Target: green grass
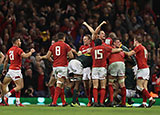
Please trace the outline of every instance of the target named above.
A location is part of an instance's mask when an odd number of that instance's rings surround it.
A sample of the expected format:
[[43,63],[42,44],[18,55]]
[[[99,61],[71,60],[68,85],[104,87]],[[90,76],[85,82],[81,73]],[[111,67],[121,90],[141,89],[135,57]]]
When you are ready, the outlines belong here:
[[109,115],[160,115],[160,106],[154,106],[151,108],[134,108],[136,107],[130,108],[122,108],[114,107],[116,108],[100,107],[97,108],[93,107],[49,107],[45,106],[31,105],[23,107],[17,107],[12,105],[10,106],[0,106],[0,115],[62,115],[90,115],[88,114],[95,115],[104,115],[102,114]]

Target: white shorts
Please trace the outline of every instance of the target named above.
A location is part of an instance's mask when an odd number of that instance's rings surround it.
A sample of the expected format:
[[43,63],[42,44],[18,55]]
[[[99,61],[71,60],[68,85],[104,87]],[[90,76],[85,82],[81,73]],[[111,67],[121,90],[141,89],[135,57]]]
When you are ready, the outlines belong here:
[[92,77],[93,81],[95,79],[103,80],[107,78],[106,77],[107,71],[105,67],[96,67],[92,68]]
[[75,59],[74,59],[70,61],[68,65],[69,74],[70,73],[72,73],[78,75],[82,75],[83,73],[83,66],[80,61],[79,61]]
[[125,66],[124,62],[113,62],[115,63],[111,63],[108,68],[108,71],[111,76],[125,76]]
[[21,71],[22,70],[12,70],[10,68],[6,75],[6,77],[10,77],[13,81],[20,80],[18,79],[23,78]]
[[59,78],[65,77],[67,79],[68,78],[67,75],[67,67],[53,67],[53,77],[54,75],[56,79]]
[[139,69],[137,72],[136,78],[139,79],[149,80],[150,71],[149,68],[144,68],[146,69]]
[[87,67],[83,69],[83,75],[82,80],[90,80],[91,78],[91,68],[89,67]]
[[135,77],[137,75],[138,67],[136,64],[134,67],[132,67]]

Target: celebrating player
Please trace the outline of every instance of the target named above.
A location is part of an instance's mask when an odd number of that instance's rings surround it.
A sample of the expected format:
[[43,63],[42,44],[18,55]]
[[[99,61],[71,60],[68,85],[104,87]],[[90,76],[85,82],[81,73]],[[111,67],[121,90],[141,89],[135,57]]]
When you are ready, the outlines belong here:
[[[11,64],[10,65],[9,70],[6,75],[3,81],[2,86],[3,93],[5,94],[4,97],[4,101],[7,106],[8,104],[8,102],[7,101],[9,96],[10,96],[16,92],[19,92],[18,96],[20,99],[20,91],[23,87],[24,85],[23,81],[23,77],[21,73],[22,58],[27,58],[31,56],[35,51],[34,49],[31,49],[30,52],[27,53],[23,52],[24,51],[20,48],[21,44],[21,41],[19,37],[14,37],[12,41],[13,45],[8,51],[6,57],[5,62],[4,60],[4,65],[3,69],[2,74],[5,74],[7,70],[7,66],[9,59]],[[7,85],[13,80],[16,86],[17,87],[14,87],[11,91],[7,92],[6,89]],[[17,103],[17,106],[21,106],[21,103]],[[21,102],[19,101],[18,101],[16,102]]]
[[129,52],[125,52],[126,55],[131,56],[135,54],[136,54],[136,59],[138,67],[137,76],[136,74],[137,80],[137,90],[142,93],[143,102],[141,106],[139,107],[146,107],[147,97],[149,100],[149,106],[147,107],[151,107],[155,102],[156,101],[152,98],[147,90],[148,89],[147,86],[149,78],[150,70],[149,71],[149,66],[147,64],[147,59],[148,53],[145,47],[141,44],[142,40],[142,36],[138,35],[140,36],[136,36],[134,39],[134,44],[135,48],[131,51]]
[[[72,51],[71,47],[64,42],[65,40],[65,34],[63,33],[58,33],[57,36],[58,41],[52,45],[50,46],[49,50],[46,55],[38,57],[40,58],[38,59],[49,59],[51,56],[52,53],[53,57],[53,77],[54,75],[57,79],[57,82],[55,90],[54,97],[53,101],[50,106],[57,106],[57,100],[59,96],[63,92],[62,89],[64,85],[65,79],[66,77],[67,79],[67,70],[68,62],[67,57],[68,55],[70,59],[74,57]],[[65,105],[66,105],[66,104],[65,100],[61,100],[63,101],[62,104]]]

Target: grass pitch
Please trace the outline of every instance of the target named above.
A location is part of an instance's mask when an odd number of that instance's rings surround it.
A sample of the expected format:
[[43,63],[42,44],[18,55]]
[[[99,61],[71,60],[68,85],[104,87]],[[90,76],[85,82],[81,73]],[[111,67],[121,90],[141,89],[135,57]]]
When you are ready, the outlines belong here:
[[17,107],[13,105],[9,106],[0,106],[0,115],[90,115],[88,114],[95,115],[104,115],[102,114],[109,115],[160,115],[160,106],[154,106],[151,108],[134,108],[136,107],[129,108],[125,108],[113,107],[115,108],[109,107],[69,107],[71,106],[63,107],[52,107],[36,105],[30,105],[23,107]]

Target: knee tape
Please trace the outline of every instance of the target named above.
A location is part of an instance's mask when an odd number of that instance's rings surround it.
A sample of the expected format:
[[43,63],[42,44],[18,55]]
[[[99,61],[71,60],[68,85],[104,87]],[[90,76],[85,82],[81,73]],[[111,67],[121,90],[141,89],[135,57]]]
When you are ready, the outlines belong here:
[[118,82],[119,84],[124,82],[125,80],[125,78],[118,80]]
[[110,84],[111,83],[114,83],[115,79],[109,79]]
[[63,82],[59,81],[57,81],[57,84],[63,84]]
[[144,89],[138,86],[136,86],[137,90],[142,91]]

